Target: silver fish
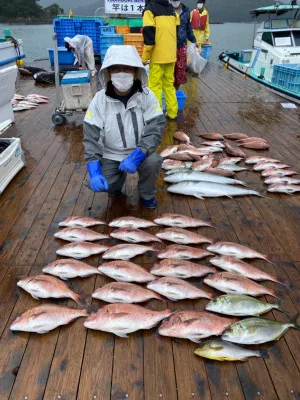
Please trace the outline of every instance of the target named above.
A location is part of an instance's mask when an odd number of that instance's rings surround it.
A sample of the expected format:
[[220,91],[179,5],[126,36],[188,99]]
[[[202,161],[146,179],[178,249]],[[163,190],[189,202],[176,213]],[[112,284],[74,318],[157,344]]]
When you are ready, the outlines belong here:
[[218,340],[208,340],[198,346],[194,352],[198,356],[209,359],[219,361],[244,361],[251,357],[257,357],[268,358],[268,354],[266,350],[252,350],[237,346],[231,343]]
[[181,171],[176,173],[165,176],[164,180],[167,182],[172,183],[176,183],[184,181],[206,182],[210,182],[214,183],[232,185],[237,184],[242,185],[246,185],[246,183],[242,181],[225,177],[218,175],[211,174],[203,172],[195,171],[181,172]]
[[273,309],[276,309],[284,313],[288,313],[278,304],[267,303],[252,297],[246,295],[238,294],[225,294],[211,300],[205,307],[206,310],[222,314],[236,316],[258,316],[267,312]]
[[263,197],[258,191],[242,188],[238,186],[232,185],[221,184],[210,182],[203,182],[183,181],[169,186],[167,190],[170,192],[180,194],[193,196],[202,199],[205,197],[219,197],[223,196],[231,198],[235,196],[240,196],[255,195],[261,197]]
[[279,340],[290,327],[300,330],[300,326],[293,322],[289,323],[281,323],[277,321],[252,317],[240,321],[233,324],[224,332],[222,336],[222,340],[223,340],[235,343],[246,344],[246,345],[266,343],[275,340]]

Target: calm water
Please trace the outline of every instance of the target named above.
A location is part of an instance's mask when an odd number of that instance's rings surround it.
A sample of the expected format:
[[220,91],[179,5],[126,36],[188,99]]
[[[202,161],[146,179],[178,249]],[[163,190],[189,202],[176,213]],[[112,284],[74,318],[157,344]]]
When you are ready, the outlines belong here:
[[[0,38],[2,35],[4,28],[10,28],[12,36],[23,39],[24,50],[26,55],[26,64],[32,64],[34,60],[46,58],[48,57],[47,47],[52,47],[52,25],[10,25],[0,24]],[[251,48],[252,44],[254,25],[245,23],[225,23],[227,24],[211,25],[211,40],[213,44],[213,50],[211,58],[212,61],[216,60],[218,55],[225,50],[234,50]]]

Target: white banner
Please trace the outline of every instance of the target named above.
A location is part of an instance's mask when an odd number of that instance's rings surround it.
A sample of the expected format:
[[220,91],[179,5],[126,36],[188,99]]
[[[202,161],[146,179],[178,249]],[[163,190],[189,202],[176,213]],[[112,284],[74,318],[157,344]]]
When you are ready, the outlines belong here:
[[145,0],[105,0],[105,13],[108,14],[130,14],[141,15],[143,10],[145,6]]

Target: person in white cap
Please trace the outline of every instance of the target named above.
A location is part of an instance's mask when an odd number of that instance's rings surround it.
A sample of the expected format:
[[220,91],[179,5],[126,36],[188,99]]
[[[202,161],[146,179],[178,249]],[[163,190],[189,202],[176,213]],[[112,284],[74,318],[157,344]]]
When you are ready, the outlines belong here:
[[69,51],[73,51],[77,59],[80,68],[85,69],[89,69],[94,75],[96,71],[93,46],[93,42],[91,38],[87,36],[83,35],[77,35],[72,38],[68,37],[65,37],[64,40],[66,42],[65,46]]
[[156,208],[157,204],[155,193],[156,180],[162,164],[162,158],[155,151],[160,144],[165,125],[165,118],[158,100],[154,94],[147,86],[147,74],[136,48],[132,46],[121,46],[111,45],[107,52],[100,71],[99,78],[103,89],[96,94],[89,107],[84,120],[84,153],[89,175],[89,187],[95,192],[107,191],[110,197],[121,192],[127,173],[132,174],[138,172],[139,176],[139,182],[138,186],[140,199],[147,208]]

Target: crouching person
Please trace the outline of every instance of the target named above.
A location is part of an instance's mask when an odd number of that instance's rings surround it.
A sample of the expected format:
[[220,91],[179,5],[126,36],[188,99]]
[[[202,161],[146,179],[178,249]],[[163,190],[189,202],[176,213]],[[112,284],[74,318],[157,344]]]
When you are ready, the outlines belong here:
[[108,191],[108,196],[114,196],[121,191],[128,173],[132,174],[138,172],[139,176],[139,182],[138,186],[140,198],[144,205],[149,208],[155,208],[157,204],[155,193],[156,180],[162,163],[162,158],[155,152],[160,143],[165,125],[165,119],[157,98],[147,86],[147,75],[136,48],[132,46],[113,46],[108,49],[101,68],[99,77],[104,89],[97,93],[90,105],[84,120],[84,143],[85,158],[90,179],[89,183],[90,189],[96,192]]

